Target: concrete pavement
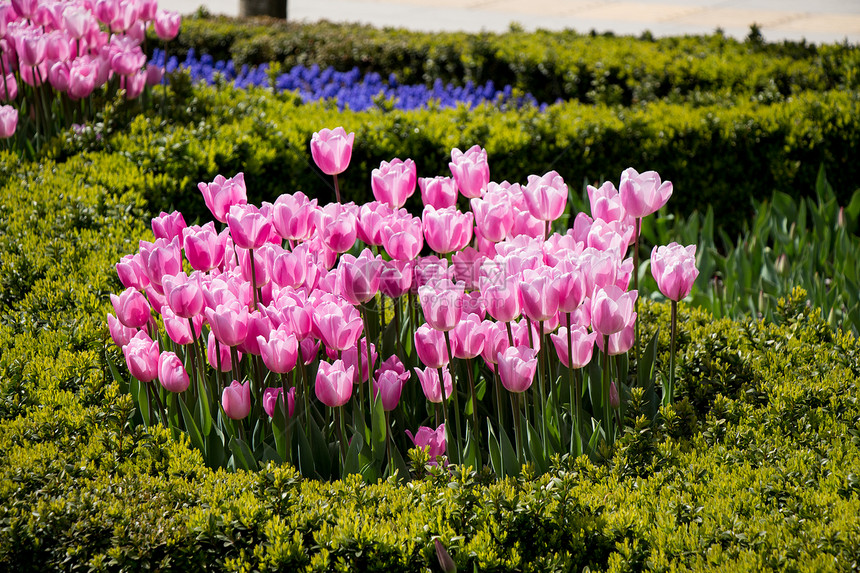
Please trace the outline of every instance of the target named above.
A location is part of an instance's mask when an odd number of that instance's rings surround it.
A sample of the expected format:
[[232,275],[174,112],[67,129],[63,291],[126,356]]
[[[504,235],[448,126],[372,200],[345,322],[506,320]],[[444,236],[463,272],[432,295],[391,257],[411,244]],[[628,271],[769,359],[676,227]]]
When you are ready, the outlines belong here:
[[[314,21],[325,19],[336,22],[359,22],[381,27],[388,26],[424,31],[504,32],[515,22],[528,31],[540,28],[552,30],[572,29],[583,33],[591,31],[638,35],[648,30],[656,36],[711,33],[719,26],[727,35],[741,39],[748,35],[750,24],[757,23],[767,41],[804,40],[817,43],[848,41],[853,44],[860,43],[860,0],[524,0],[288,0],[288,19],[299,21]],[[238,15],[239,0],[173,0],[160,5],[165,8],[191,14],[202,4],[213,14]]]

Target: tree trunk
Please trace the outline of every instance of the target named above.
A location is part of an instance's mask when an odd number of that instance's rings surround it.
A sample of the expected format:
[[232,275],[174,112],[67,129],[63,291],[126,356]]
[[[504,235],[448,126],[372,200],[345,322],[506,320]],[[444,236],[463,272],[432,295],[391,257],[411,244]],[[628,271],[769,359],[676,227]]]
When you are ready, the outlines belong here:
[[287,20],[287,0],[239,0],[239,13],[241,17],[256,16],[268,16]]

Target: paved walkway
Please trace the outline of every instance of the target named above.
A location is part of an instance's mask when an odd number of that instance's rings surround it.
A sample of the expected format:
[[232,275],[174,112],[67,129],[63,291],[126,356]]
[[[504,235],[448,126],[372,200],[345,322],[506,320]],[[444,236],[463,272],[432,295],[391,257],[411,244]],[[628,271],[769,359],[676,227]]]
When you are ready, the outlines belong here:
[[[314,21],[322,19],[339,22],[360,22],[382,27],[391,26],[423,31],[506,31],[514,21],[527,30],[539,28],[558,30],[569,28],[581,32],[596,31],[638,35],[647,30],[658,36],[712,33],[718,26],[728,35],[743,39],[749,32],[750,23],[757,23],[767,41],[806,39],[814,43],[847,41],[854,44],[860,43],[860,0],[531,0],[288,0],[288,19],[300,21]],[[162,0],[161,6],[188,14],[203,4],[214,14],[238,15],[239,0],[173,0],[169,3]]]

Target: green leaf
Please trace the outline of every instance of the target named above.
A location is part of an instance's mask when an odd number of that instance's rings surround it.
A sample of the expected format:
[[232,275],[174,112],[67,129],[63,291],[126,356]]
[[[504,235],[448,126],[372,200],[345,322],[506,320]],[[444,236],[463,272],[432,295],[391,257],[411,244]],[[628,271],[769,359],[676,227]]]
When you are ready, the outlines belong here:
[[501,448],[502,460],[505,470],[505,474],[509,476],[518,476],[520,472],[521,467],[514,447],[503,428],[499,428],[499,439]]
[[257,470],[258,466],[253,454],[247,444],[242,440],[234,436],[230,438],[229,447],[233,454],[234,461],[237,468],[241,467],[246,470]]
[[272,420],[272,430],[276,449],[279,455],[283,460],[287,460],[287,452],[288,446],[286,432],[286,427],[289,422],[285,414],[283,406],[283,399],[280,398],[274,409]]
[[538,432],[532,426],[527,419],[523,418],[526,429],[528,449],[531,455],[530,459],[534,464],[539,475],[545,474],[548,469],[548,465],[543,453],[543,447]]
[[203,436],[184,402],[185,402],[183,395],[179,395],[178,400],[179,408],[181,413],[185,428],[189,435],[193,446],[205,454],[205,446]]
[[333,470],[332,465],[332,458],[328,442],[317,425],[313,417],[309,415],[309,438],[315,466],[317,472],[322,479],[329,479],[332,475]]
[[[391,447],[391,457],[394,467],[400,479],[404,480],[408,480],[410,476],[409,470],[400,453],[396,447]],[[393,471],[391,467],[388,470],[389,475],[393,475]]]
[[493,430],[492,425],[489,419],[487,419],[488,445],[490,456],[490,463],[491,467],[498,477],[502,478],[505,477],[505,473],[502,461],[500,446]]
[[302,424],[296,424],[296,429],[298,456],[298,468],[301,474],[306,477],[314,477],[319,475],[316,471],[313,452]]
[[109,367],[110,372],[112,377],[115,382],[119,384],[121,392],[125,393],[129,392],[129,385],[121,374],[116,366],[110,358],[106,351],[105,355],[105,359]]
[[348,449],[342,470],[341,477],[343,478],[350,474],[358,474],[361,468],[359,464],[359,454],[364,442],[363,437],[360,432],[356,431],[353,436],[351,443]]
[[638,384],[645,390],[644,396],[645,402],[645,412],[649,419],[654,420],[656,416],[659,406],[656,394],[656,379],[654,366],[656,361],[656,351],[659,333],[659,326],[648,343],[642,355],[640,362],[637,367]]
[[372,456],[374,461],[379,464],[385,459],[386,451],[386,434],[389,430],[387,426],[385,414],[381,398],[377,396],[373,403],[371,439]]
[[465,446],[462,463],[461,465],[465,467],[470,467],[475,470],[480,470],[479,463],[480,455],[479,448],[476,446],[474,438],[472,434],[470,425],[466,426]]
[[196,421],[200,428],[203,435],[208,436],[212,427],[212,415],[209,402],[210,398],[208,389],[202,378],[197,377],[198,397],[197,403],[195,409]]

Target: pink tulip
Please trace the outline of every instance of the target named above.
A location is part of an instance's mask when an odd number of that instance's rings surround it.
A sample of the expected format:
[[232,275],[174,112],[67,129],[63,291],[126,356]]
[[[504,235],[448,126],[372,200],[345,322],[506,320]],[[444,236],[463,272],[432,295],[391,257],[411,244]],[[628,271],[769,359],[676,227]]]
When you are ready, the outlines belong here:
[[117,317],[124,326],[131,328],[142,328],[149,320],[151,315],[150,310],[151,308],[143,294],[133,288],[129,287],[118,296],[114,294],[110,294],[110,299]]
[[[270,418],[274,416],[275,408],[279,407],[279,404],[283,404],[283,388],[266,388],[263,393],[263,409]],[[287,411],[289,418],[294,415],[296,387],[291,387],[287,394]]]
[[591,298],[591,318],[593,330],[604,336],[610,335],[621,331],[629,322],[633,312],[634,304],[638,294],[636,291],[625,292],[614,285],[609,285],[604,288],[596,288]]
[[71,63],[69,71],[69,78],[68,95],[74,100],[79,100],[88,97],[94,90],[97,84],[99,69],[98,63],[94,62],[87,56],[83,56],[76,59]]
[[424,205],[429,205],[437,209],[452,207],[456,205],[458,195],[458,191],[455,180],[449,177],[438,176],[433,178],[418,178],[418,184],[420,188],[422,200]]
[[616,258],[621,259],[627,251],[627,247],[631,244],[633,238],[634,226],[625,226],[621,223],[614,221],[608,223],[599,219],[593,222],[586,237],[586,246],[594,248],[601,251],[612,253]]
[[383,269],[380,276],[379,291],[383,294],[392,298],[397,298],[408,292],[412,284],[413,276],[413,266],[411,261],[392,260],[390,261],[383,261]]
[[424,240],[422,219],[418,217],[395,217],[388,226],[381,229],[382,244],[391,258],[404,261],[415,259],[423,248]]
[[[438,368],[428,367],[422,370],[418,368],[414,369],[417,375],[423,391],[428,401],[435,403],[442,403],[442,396],[439,381]],[[452,379],[448,367],[442,367],[445,396],[446,401],[453,391]]]
[[165,329],[170,339],[176,344],[185,345],[191,344],[195,339],[200,337],[204,318],[203,314],[199,314],[192,319],[194,325],[194,329],[193,333],[188,319],[177,316],[168,305],[162,308],[162,316],[164,323]]
[[379,289],[380,279],[383,268],[382,258],[378,256],[374,257],[369,249],[365,248],[357,258],[347,254],[342,255],[338,268],[338,280],[339,292],[350,304],[357,305],[363,304],[374,298]]
[[16,131],[18,120],[18,110],[9,105],[0,106],[0,138],[4,139],[12,137]]
[[470,359],[474,358],[482,353],[487,338],[487,334],[485,326],[480,317],[476,314],[468,314],[461,319],[455,326],[452,331],[451,341],[453,354],[457,358],[466,359]]
[[11,3],[13,9],[18,15],[26,19],[32,19],[35,14],[39,4],[38,0],[12,0]]
[[284,194],[278,197],[273,205],[272,216],[272,223],[276,231],[282,238],[293,241],[298,240],[303,241],[309,239],[314,230],[314,221],[318,210],[317,199],[309,200],[304,193],[298,191],[292,195]]
[[237,250],[239,262],[239,268],[243,279],[249,282],[254,281],[258,290],[264,287],[271,282],[273,271],[273,262],[275,254],[275,249],[282,249],[270,243],[266,243],[253,251],[253,266],[251,257],[250,250],[239,248]]
[[526,391],[531,385],[535,375],[537,366],[536,350],[526,346],[508,347],[504,352],[500,352],[497,357],[500,378],[503,385],[508,391],[517,393]]
[[629,215],[636,218],[642,218],[655,212],[665,205],[672,194],[673,187],[671,182],[661,182],[659,174],[654,171],[649,171],[639,174],[634,168],[628,168],[622,172],[619,188],[620,200]]
[[210,221],[202,226],[194,226],[183,229],[183,241],[186,259],[194,270],[206,272],[221,265],[224,259],[227,238],[229,230],[225,229],[220,235],[216,233],[214,223]]
[[182,270],[182,258],[178,237],[169,242],[164,239],[158,239],[153,243],[139,240],[139,251],[143,269],[150,282],[159,294],[163,294],[162,277],[175,275]]
[[177,12],[164,11],[159,9],[155,14],[154,23],[154,28],[157,36],[163,41],[169,41],[174,39],[178,34],[181,22],[181,15]]
[[436,210],[431,206],[425,206],[422,218],[425,238],[431,249],[438,253],[443,254],[460,250],[472,240],[473,218],[473,213],[461,213],[454,207]]
[[161,84],[164,77],[165,71],[163,67],[152,64],[148,64],[145,70],[146,77],[145,82],[146,86],[151,87]]
[[[368,368],[367,359],[367,337],[360,339],[358,344],[342,351],[342,358],[345,368],[354,367],[354,373],[355,377],[353,381],[356,384],[368,381],[369,373],[378,361],[378,355],[375,344],[371,343],[370,348],[370,352],[371,368]],[[361,374],[359,379],[357,351],[360,343]]]
[[271,331],[267,341],[264,336],[260,335],[256,337],[257,343],[264,363],[271,372],[280,373],[286,373],[292,371],[296,364],[298,353],[298,341],[295,335],[289,331],[288,327],[283,326]]
[[568,194],[568,188],[559,174],[553,170],[541,177],[534,175],[528,176],[528,183],[523,192],[529,213],[534,217],[542,221],[553,221],[559,218],[565,210]]
[[436,465],[438,456],[444,456],[446,449],[446,435],[445,424],[443,423],[435,430],[422,425],[414,436],[409,430],[404,431],[417,448],[427,449],[431,465]]
[[565,367],[582,368],[588,364],[591,360],[595,343],[598,338],[598,332],[588,333],[585,327],[575,327],[571,328],[572,361],[570,360],[567,336],[568,331],[566,327],[561,327],[556,334],[551,334],[550,336],[557,352],[560,361]]
[[423,286],[418,289],[419,297],[425,319],[432,328],[445,332],[452,330],[460,320],[462,313],[462,301],[465,287],[465,283],[460,282],[455,284],[446,279],[438,282],[433,286]]
[[453,270],[456,280],[464,282],[467,289],[477,289],[479,285],[480,272],[482,265],[487,258],[472,247],[466,247],[466,248],[452,255]]
[[158,378],[162,386],[167,390],[171,392],[178,393],[184,392],[188,387],[190,382],[188,374],[182,362],[176,354],[172,352],[165,351],[160,354],[158,361]]
[[461,300],[463,312],[464,315],[473,314],[477,315],[482,321],[486,318],[486,304],[480,292],[476,290],[465,294]]
[[313,331],[323,342],[330,349],[342,351],[355,346],[363,330],[362,320],[356,308],[343,301],[343,305],[332,302],[324,302],[315,308],[313,314]]
[[239,173],[229,180],[218,174],[212,183],[207,184],[200,182],[197,187],[203,195],[206,206],[217,220],[223,223],[227,223],[227,215],[233,205],[247,204],[247,195],[243,173]]
[[134,328],[127,327],[120,322],[113,314],[107,313],[107,320],[110,334],[112,339],[117,346],[121,348],[129,343],[129,342],[136,334],[138,330]]
[[460,191],[466,198],[480,198],[489,184],[489,167],[487,161],[487,152],[476,144],[464,153],[457,149],[453,149],[451,154],[452,160],[449,167]]
[[391,207],[385,203],[377,201],[373,201],[360,206],[358,211],[356,231],[358,239],[370,246],[379,246],[383,244],[383,233],[390,224],[395,215]]
[[18,87],[16,79],[13,74],[8,74],[4,77],[0,74],[0,101],[11,101],[16,99],[18,94]]
[[378,370],[373,383],[374,398],[381,398],[384,411],[391,411],[395,409],[399,403],[401,396],[403,386],[406,380],[410,378],[409,374],[404,372],[400,373],[393,369]]
[[159,216],[151,220],[152,228],[154,234],[156,238],[164,239],[169,242],[177,236],[179,240],[180,248],[184,248],[184,230],[187,226],[182,213],[178,211],[174,211],[169,214],[162,211]]
[[320,341],[309,336],[300,341],[300,352],[299,356],[305,366],[309,366],[315,362],[318,356],[320,347]]
[[424,324],[415,331],[414,338],[415,348],[419,358],[424,365],[431,368],[437,368],[443,366],[449,362],[445,340],[442,332],[432,328],[428,324]]
[[345,405],[349,400],[352,394],[354,367],[346,368],[342,360],[338,360],[330,364],[326,362],[320,362],[315,384],[315,391],[319,400],[329,407],[337,407]]
[[376,200],[389,206],[394,209],[398,209],[404,205],[406,201],[415,191],[417,172],[413,159],[402,160],[395,158],[390,163],[383,161],[378,169],[373,170],[371,176],[371,184],[373,193]]
[[495,365],[497,362],[497,357],[499,353],[503,352],[510,346],[506,327],[504,322],[500,322],[484,321],[484,326],[486,337],[483,351],[481,354],[488,365]]
[[233,379],[230,386],[224,388],[222,392],[222,406],[225,414],[233,420],[241,420],[245,418],[249,415],[251,407],[250,382],[247,381],[243,384]]
[[272,229],[271,223],[263,213],[256,206],[248,204],[232,205],[227,215],[227,220],[230,230],[231,237],[236,247],[247,249],[257,249],[266,244]]
[[491,277],[485,277],[480,280],[481,292],[486,304],[487,312],[495,319],[500,322],[510,322],[521,315],[521,305],[520,284],[515,276],[506,276],[503,270],[498,275]]
[[162,293],[158,292],[152,284],[148,284],[143,288],[150,305],[158,314],[162,314],[164,308],[168,308],[166,297]]
[[32,31],[34,32],[26,31],[15,37],[15,45],[21,68],[32,68],[38,66],[44,61],[47,54],[47,39],[45,35],[40,32]]
[[346,206],[333,202],[322,209],[318,218],[317,227],[320,231],[321,238],[326,247],[337,253],[343,253],[351,249],[357,239],[357,219],[353,211]]
[[[218,351],[220,348],[220,354],[221,372],[229,372],[232,368],[232,363],[231,350],[229,346],[225,344],[218,344],[214,333],[210,332],[207,341],[207,359],[211,367],[217,370],[218,366],[219,355]],[[243,356],[241,352],[237,352],[237,360],[241,362]]]
[[66,30],[72,38],[79,40],[86,34],[94,20],[92,15],[88,10],[81,6],[71,5],[67,5],[62,13],[63,21]]
[[631,227],[634,223],[634,218],[627,213],[622,204],[620,194],[616,189],[612,182],[607,181],[599,189],[592,186],[587,186],[587,190],[590,202],[591,214],[595,219],[599,219],[607,222],[617,221]]
[[673,301],[679,301],[689,295],[699,273],[695,261],[696,245],[682,246],[674,242],[666,246],[653,247],[651,258],[651,270],[654,277],[662,294]]
[[522,313],[534,321],[542,322],[547,320],[558,312],[559,300],[560,296],[558,283],[550,268],[546,267],[540,271],[524,270],[522,279],[519,284],[522,304]]
[[[538,333],[538,326],[535,322],[531,324],[531,329],[529,329],[529,325],[527,319],[521,319],[520,321],[512,323],[512,331],[514,342],[513,346],[527,346],[533,348],[535,352],[539,352],[541,348],[541,339]],[[531,335],[529,334],[529,330],[531,330]]]
[[446,259],[431,255],[416,259],[414,266],[414,275],[412,288],[412,292],[417,293],[420,286],[434,286],[441,281],[447,280],[449,281],[453,280],[453,267],[449,269],[448,262]]
[[556,281],[559,292],[559,311],[565,313],[572,313],[581,305],[587,292],[585,278],[581,268],[566,260],[559,263],[557,267],[558,273]]
[[311,263],[308,256],[308,249],[307,244],[303,243],[296,246],[292,251],[280,250],[275,249],[275,253],[272,263],[272,280],[281,287],[286,287],[299,288],[304,284],[308,273],[308,268]]
[[224,305],[218,305],[215,309],[205,308],[205,314],[213,333],[221,343],[230,347],[234,347],[244,342],[248,331],[249,314],[247,307],[239,305],[238,300]]
[[355,134],[351,133],[347,134],[342,126],[332,130],[325,128],[313,134],[310,144],[311,152],[314,160],[320,170],[329,175],[336,175],[345,171],[350,163]]
[[153,341],[144,331],[139,331],[126,345],[122,347],[129,373],[142,383],[148,383],[155,379],[158,373],[159,351],[159,346],[157,341]]
[[471,207],[475,217],[475,223],[482,237],[494,242],[498,242],[505,239],[514,222],[514,211],[507,194],[503,190],[485,194],[483,199],[471,199]]
[[193,273],[190,277],[183,272],[174,275],[163,277],[163,287],[169,307],[176,315],[186,319],[191,318],[202,313],[205,303],[200,282],[199,273]]
[[258,336],[267,341],[273,330],[272,323],[266,315],[258,309],[248,313],[248,327],[245,339],[238,345],[238,349],[243,353],[250,354],[257,356],[261,356],[261,350],[258,343]]
[[[628,322],[622,330],[609,336],[609,348],[607,354],[610,356],[624,354],[632,348],[635,341],[635,325],[637,313],[633,312]],[[603,337],[598,337],[596,341],[597,345],[600,350],[605,352]]]

